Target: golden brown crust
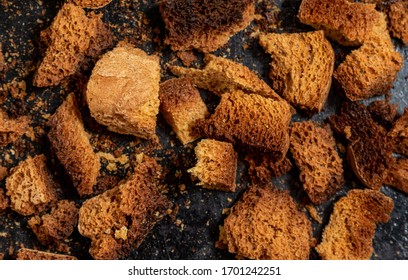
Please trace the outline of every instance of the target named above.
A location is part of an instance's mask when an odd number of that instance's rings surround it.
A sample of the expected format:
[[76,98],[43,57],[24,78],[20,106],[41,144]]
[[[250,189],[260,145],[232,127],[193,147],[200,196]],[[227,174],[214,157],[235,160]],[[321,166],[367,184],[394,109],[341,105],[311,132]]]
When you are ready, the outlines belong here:
[[306,193],[314,204],[319,204],[326,201],[336,192],[343,187],[344,181],[343,163],[336,149],[336,143],[329,126],[322,126],[311,121],[301,122],[292,123],[290,143],[290,151],[300,171],[300,180]]
[[83,7],[81,8],[96,9],[101,8],[109,4],[113,0],[71,0],[71,2],[78,6]]
[[348,192],[347,196],[340,199],[335,205],[329,223],[324,230],[322,241],[315,249],[323,259],[369,259],[373,252],[372,241],[375,232],[376,224],[380,222],[384,223],[388,221],[394,206],[392,199],[377,191],[371,190],[359,190],[355,189]]
[[119,133],[128,134],[147,139],[156,139],[156,117],[159,111],[159,93],[160,69],[159,58],[156,56],[149,56],[142,50],[128,46],[118,46],[113,50],[105,54],[96,64],[87,86],[86,98],[88,103],[91,114],[98,122],[108,127],[109,130]]
[[100,159],[94,152],[84,128],[81,116],[77,106],[75,96],[72,92],[57,110],[55,114],[50,118],[49,122],[50,130],[48,134],[49,141],[59,160],[65,168],[80,196],[89,195],[93,193],[93,188],[99,175],[100,165]]
[[16,119],[10,119],[4,111],[0,110],[0,147],[5,146],[18,140],[27,130],[30,122],[27,116],[23,116]]
[[334,52],[330,42],[325,38],[323,30],[314,32],[283,34],[274,33],[264,34],[259,37],[260,44],[272,57],[271,67],[269,76],[272,82],[273,89],[277,92],[292,105],[301,109],[313,112],[322,110],[331,87],[332,75],[334,68]]
[[224,191],[235,192],[236,188],[237,158],[237,154],[234,149],[232,144],[209,139],[204,139],[199,142],[195,148],[195,152],[197,160],[196,166],[188,170],[194,180],[199,180],[198,185],[202,185],[204,188]]
[[281,260],[302,259],[308,259],[309,257],[312,236],[311,235],[311,224],[304,213],[298,210],[297,206],[291,197],[288,192],[276,190],[269,187],[250,187],[233,207],[230,214],[224,221],[225,238],[224,240],[230,253],[237,254],[238,257],[252,259],[277,259]]
[[392,129],[390,130],[389,135],[392,138],[395,145],[395,152],[408,156],[408,109],[405,109],[404,113],[395,123]]
[[180,50],[190,50],[194,48],[204,52],[211,52],[226,44],[230,37],[239,31],[244,29],[254,18],[254,0],[234,0],[230,1],[214,0],[206,1],[194,0],[190,1],[182,0],[164,0],[159,3],[160,12],[166,27],[167,33],[165,43],[170,45],[173,51]]
[[73,256],[60,254],[51,253],[43,251],[36,250],[24,248],[22,248],[18,251],[16,259],[19,260],[77,260],[77,258]]
[[389,28],[392,35],[393,36],[402,40],[405,45],[408,45],[408,1],[398,1],[398,2],[390,4],[388,14]]
[[29,157],[24,161],[20,162],[16,167],[11,170],[11,174],[7,177],[6,182],[7,195],[10,197],[10,206],[13,211],[25,216],[36,214],[41,212],[47,209],[58,201],[57,192],[58,187],[46,165],[46,159],[44,155],[38,155],[33,158]]
[[197,120],[206,118],[209,114],[207,108],[198,91],[194,86],[190,78],[179,78],[177,79],[170,79],[160,84],[159,98],[160,100],[160,109],[166,121],[170,124],[182,143],[184,145],[197,139],[202,136],[193,129],[197,121]]

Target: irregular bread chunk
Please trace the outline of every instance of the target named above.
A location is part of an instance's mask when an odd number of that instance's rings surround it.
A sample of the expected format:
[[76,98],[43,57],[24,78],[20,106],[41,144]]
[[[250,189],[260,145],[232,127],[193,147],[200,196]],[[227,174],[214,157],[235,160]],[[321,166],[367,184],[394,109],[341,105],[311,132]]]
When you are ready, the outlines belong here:
[[24,248],[22,248],[18,251],[16,259],[19,260],[77,260],[77,258],[73,256],[60,254],[51,253],[43,251],[36,250]]
[[406,158],[399,158],[401,159],[396,159],[395,161],[387,172],[387,175],[386,179],[384,183],[406,193],[408,193],[408,159]]
[[26,132],[29,126],[29,120],[27,117],[23,116],[16,119],[10,119],[6,113],[4,111],[0,110],[0,147],[5,146],[16,141],[18,139]]
[[391,3],[388,12],[389,28],[392,35],[393,36],[402,40],[405,45],[408,45],[408,1],[401,1],[401,0],[395,3]]
[[398,119],[397,120],[392,128],[389,133],[389,136],[393,139],[395,146],[395,152],[408,156],[408,109],[405,109],[404,114]]

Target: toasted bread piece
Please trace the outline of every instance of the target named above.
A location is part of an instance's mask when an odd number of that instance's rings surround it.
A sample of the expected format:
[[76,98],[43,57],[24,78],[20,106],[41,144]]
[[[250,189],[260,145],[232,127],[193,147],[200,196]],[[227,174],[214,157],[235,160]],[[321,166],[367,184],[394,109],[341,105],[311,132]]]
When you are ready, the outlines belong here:
[[378,100],[373,102],[367,107],[367,108],[371,115],[373,119],[374,120],[379,124],[383,126],[387,129],[390,129],[392,125],[393,125],[397,115],[398,108],[398,104],[392,104],[387,100]]
[[71,2],[78,6],[83,7],[81,8],[96,9],[101,8],[109,4],[113,0],[71,0]]
[[253,0],[232,0],[228,1],[216,0],[203,1],[199,0],[164,0],[159,2],[160,12],[167,31],[166,36],[165,43],[170,45],[173,51],[197,49],[204,52],[212,52],[226,44],[230,37],[236,33],[246,28],[253,19],[255,9]]
[[18,139],[26,132],[29,126],[29,119],[25,116],[20,117],[16,119],[10,119],[4,111],[0,109],[0,147],[5,146],[16,141]]
[[263,187],[253,186],[248,188],[240,199],[233,207],[229,215],[224,222],[224,228],[225,232],[224,239],[230,253],[236,254],[238,258],[257,259],[275,259],[279,260],[308,259],[309,257],[312,236],[311,235],[311,223],[303,212],[300,211],[288,192],[273,189],[269,186]]
[[223,191],[235,192],[236,188],[237,159],[237,155],[232,144],[210,139],[204,139],[199,142],[195,148],[195,153],[197,160],[197,164],[192,168],[188,170],[194,180],[199,180],[198,184],[205,188]]
[[197,120],[206,118],[209,114],[208,110],[199,93],[192,83],[191,79],[187,78],[180,78],[176,79],[170,79],[160,84],[159,98],[160,100],[160,109],[166,121],[170,124],[182,143],[184,145],[199,138],[201,136],[193,129],[197,121]]
[[214,113],[207,120],[199,120],[197,124],[199,131],[203,132],[207,137],[236,144],[240,146],[248,147],[261,152],[269,152],[272,157],[279,159],[284,157],[289,147],[289,136],[288,129],[291,116],[290,107],[287,102],[274,100],[255,94],[245,94],[241,91],[237,91],[232,93],[223,94],[221,100]]
[[215,56],[210,54],[206,54],[204,60],[206,64],[205,68],[201,70],[192,68],[187,68],[176,66],[170,66],[169,68],[173,74],[177,76],[191,78],[193,83],[199,88],[208,90],[218,95],[222,95],[224,93],[240,90],[246,93],[255,93],[265,97],[269,97],[275,99],[282,99],[270,87],[253,72],[248,67],[225,58]]
[[76,102],[75,95],[71,93],[50,119],[48,124],[50,128],[48,135],[49,140],[54,151],[59,160],[65,168],[80,196],[89,195],[93,193],[93,188],[100,171],[100,159],[94,152],[84,128],[81,115]]
[[396,159],[395,161],[388,170],[387,172],[387,176],[384,183],[408,194],[408,159],[406,158],[399,158],[401,159]]
[[70,3],[66,3],[61,8],[50,27],[42,35],[43,39],[48,38],[46,53],[34,76],[33,85],[41,87],[55,86],[59,84],[66,78],[76,73],[87,55],[95,54],[95,50],[101,50],[110,45],[112,41],[112,36],[107,27],[101,22],[101,17],[93,14],[88,18],[82,8]]
[[403,115],[397,120],[392,128],[389,133],[389,136],[392,137],[395,147],[394,151],[403,155],[408,156],[408,108],[406,108]]
[[7,195],[10,197],[10,206],[13,211],[25,216],[36,214],[49,208],[58,201],[57,192],[58,187],[46,165],[46,159],[44,155],[38,155],[33,158],[29,157],[25,160],[19,163],[16,167],[11,170],[11,174],[7,177],[6,182]]
[[101,124],[107,126],[109,130],[123,134],[128,134],[147,139],[156,139],[156,118],[159,111],[160,102],[159,97],[160,65],[158,56],[149,56],[142,50],[128,46],[118,46],[113,50],[103,55],[101,59],[96,64],[88,83],[87,88],[86,97],[92,117]]
[[279,160],[277,160],[272,157],[267,153],[249,153],[245,158],[245,159],[249,165],[248,171],[250,179],[253,184],[268,184],[272,178],[280,177],[290,171],[292,164],[288,157],[285,157]]
[[329,126],[321,126],[320,124],[310,121],[298,122],[292,123],[290,139],[290,150],[296,164],[300,171],[300,180],[306,193],[314,204],[320,204],[326,201],[336,192],[343,187],[344,181],[344,176],[343,163],[336,149],[336,143]]
[[370,37],[375,27],[381,19],[380,13],[375,10],[375,4],[354,3],[347,0],[303,0],[300,6],[298,16],[301,22],[305,24],[310,25],[317,29],[321,29],[325,31],[326,36],[345,46],[355,46],[360,45]]
[[16,259],[19,260],[77,260],[77,258],[73,256],[60,254],[51,253],[43,251],[36,250],[24,248],[22,248],[18,251]]
[[338,202],[335,203],[333,212],[330,218],[329,224],[325,227],[321,243],[315,248],[323,259],[352,260],[359,259],[369,259],[373,252],[372,242],[375,232],[376,224],[380,222],[385,223],[390,219],[390,214],[393,210],[394,204],[392,199],[377,191],[371,190],[359,190],[355,189],[349,191],[346,197],[341,198]]
[[269,76],[272,82],[272,86],[275,91],[292,105],[301,109],[313,112],[320,111],[324,105],[331,87],[332,75],[334,68],[334,52],[330,42],[325,38],[323,30],[314,32],[300,33],[286,33],[282,34],[274,33],[264,34],[259,36],[259,40],[260,44],[272,57],[271,67]]
[[49,244],[53,244],[57,243],[62,242],[66,239],[72,234],[74,229],[77,225],[78,219],[78,209],[73,201],[61,200],[52,208],[50,213],[39,216],[40,215],[35,216],[28,220],[28,224],[35,234],[40,242],[44,245]]
[[9,199],[6,195],[3,189],[0,189],[0,213],[8,208],[10,204],[10,200]]
[[79,220],[78,229],[80,234],[91,239],[91,244],[90,253],[94,259],[120,259],[127,256],[131,249],[138,247],[154,225],[158,221],[163,217],[163,213],[171,204],[164,196],[159,193],[158,187],[160,172],[160,167],[155,160],[146,156],[141,156],[142,159],[136,167],[134,175],[127,181],[99,195],[85,201],[79,211]]
[[399,0],[398,2],[390,4],[388,13],[388,17],[390,33],[395,37],[401,39],[404,44],[408,46],[408,1],[403,1]]

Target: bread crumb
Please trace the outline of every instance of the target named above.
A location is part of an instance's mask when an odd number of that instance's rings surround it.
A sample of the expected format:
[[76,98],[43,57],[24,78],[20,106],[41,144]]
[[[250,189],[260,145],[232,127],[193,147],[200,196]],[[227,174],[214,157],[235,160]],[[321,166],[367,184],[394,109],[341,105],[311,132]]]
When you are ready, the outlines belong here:
[[118,239],[127,240],[127,234],[128,230],[126,226],[123,226],[119,229],[121,230],[116,230],[115,233],[115,238]]
[[320,224],[322,224],[322,219],[320,215],[318,214],[317,210],[314,205],[310,204],[308,204],[305,206],[308,211],[310,215],[314,220]]

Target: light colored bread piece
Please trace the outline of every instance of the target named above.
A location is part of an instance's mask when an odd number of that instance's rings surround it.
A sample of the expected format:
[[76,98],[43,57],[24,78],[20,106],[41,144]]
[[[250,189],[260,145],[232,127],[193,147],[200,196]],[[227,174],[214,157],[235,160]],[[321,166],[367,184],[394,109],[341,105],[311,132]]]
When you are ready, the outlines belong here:
[[373,252],[372,242],[375,232],[376,224],[380,222],[385,223],[390,219],[390,214],[393,210],[394,204],[392,199],[377,191],[371,190],[359,190],[355,189],[349,191],[346,197],[341,198],[338,202],[335,203],[333,213],[331,214],[329,224],[325,227],[321,243],[315,249],[323,259],[349,260],[362,259],[370,259]]
[[298,16],[302,23],[312,26],[317,29],[321,29],[325,31],[326,36],[334,40],[343,45],[350,46],[355,46],[360,45],[370,37],[374,27],[381,19],[380,13],[375,10],[375,4],[354,3],[346,0],[303,0],[300,6]]
[[392,128],[389,132],[389,136],[393,139],[395,148],[395,152],[399,153],[403,155],[408,156],[408,108],[406,108],[403,115],[398,119],[397,120]]
[[195,153],[197,160],[196,166],[188,170],[194,180],[199,180],[198,184],[205,188],[223,191],[235,192],[236,188],[237,159],[237,155],[232,144],[210,139],[204,139],[199,142],[195,148]]
[[25,160],[21,162],[11,170],[11,174],[7,177],[6,182],[7,195],[10,197],[10,206],[12,210],[22,215],[27,216],[39,213],[51,207],[51,206],[58,201],[57,192],[58,187],[46,165],[46,159],[44,155],[38,155],[33,158],[29,157]]
[[53,244],[57,243],[62,242],[68,238],[72,234],[74,229],[77,225],[78,221],[78,209],[73,201],[61,200],[52,208],[50,213],[39,216],[39,215],[33,217],[28,220],[28,224],[35,234],[40,242],[44,245],[49,244]]
[[408,46],[408,1],[400,1],[390,4],[388,13],[388,17],[390,33],[395,37],[401,39],[404,44]]
[[51,117],[48,124],[50,128],[48,135],[49,140],[54,151],[57,157],[64,167],[80,196],[89,195],[93,193],[93,188],[100,171],[100,159],[94,152],[84,128],[81,115],[79,111],[75,96],[72,92],[64,102]]
[[210,54],[206,54],[204,60],[206,64],[205,68],[201,70],[192,68],[187,68],[176,66],[170,66],[169,68],[174,75],[181,77],[186,77],[191,79],[194,85],[200,88],[208,90],[218,95],[222,95],[224,93],[240,90],[246,93],[255,93],[265,97],[269,97],[275,99],[282,99],[270,87],[253,72],[248,67],[225,58],[215,56]]
[[159,111],[160,102],[159,97],[160,65],[158,56],[149,56],[142,50],[128,46],[118,46],[113,50],[103,55],[101,59],[96,64],[88,83],[87,88],[86,97],[92,117],[101,124],[107,126],[109,130],[123,134],[128,134],[147,139],[156,139],[156,118]]
[[290,107],[288,103],[284,101],[278,101],[255,94],[246,94],[240,91],[231,93],[223,94],[221,100],[214,113],[208,119],[198,121],[197,125],[198,129],[208,137],[222,141],[230,142],[239,146],[247,147],[262,152],[268,152],[273,158],[280,159],[284,157],[289,147],[289,134],[288,132],[291,115]]
[[207,108],[198,91],[194,86],[190,78],[179,78],[177,79],[170,79],[160,84],[159,98],[160,100],[160,109],[166,121],[170,124],[182,143],[184,145],[197,139],[201,136],[193,129],[198,119],[203,119],[209,115]]
[[260,44],[272,57],[271,67],[269,76],[272,82],[272,86],[275,91],[292,105],[298,108],[309,111],[314,112],[322,110],[331,87],[332,75],[334,68],[334,52],[330,42],[325,38],[323,30],[314,32],[300,33],[285,33],[281,34],[275,33],[263,34],[259,36],[259,40]]
[[78,6],[83,7],[81,8],[96,9],[101,8],[109,4],[113,0],[71,0],[71,2]]
[[408,159],[406,158],[399,158],[401,159],[396,159],[395,161],[387,172],[387,176],[385,180],[384,184],[394,187],[399,190],[408,194]]
[[120,259],[126,257],[132,248],[137,249],[156,222],[162,218],[165,211],[171,204],[164,196],[159,193],[158,186],[161,171],[159,166],[155,160],[146,156],[138,155],[139,162],[135,169],[134,175],[127,181],[99,195],[85,201],[79,211],[79,220],[78,229],[80,234],[91,239],[91,244],[90,253],[94,259]]
[[73,256],[60,254],[51,253],[43,251],[36,250],[24,248],[22,248],[18,251],[16,259],[19,260],[77,260],[77,258]]
[[223,237],[229,252],[236,254],[238,258],[257,259],[273,259],[280,260],[309,259],[310,248],[312,239],[311,232],[312,231],[311,224],[304,213],[300,211],[288,192],[273,189],[269,186],[265,187],[253,187],[249,187],[237,203],[233,206],[229,215],[224,222],[225,237]]
[[303,184],[303,188],[311,200],[315,204],[320,204],[326,201],[335,193],[343,187],[344,181],[344,176],[343,163],[336,149],[336,143],[331,130],[329,126],[321,126],[320,124],[310,121],[298,122],[292,123],[290,139],[290,150],[296,164],[300,171],[300,180]]
[[0,213],[8,208],[10,204],[10,200],[9,199],[6,195],[4,190],[2,189],[0,189]]
[[16,119],[10,119],[6,113],[2,110],[0,110],[0,147],[5,146],[18,140],[28,130],[29,126],[29,121],[28,117],[24,116],[20,117]]
[[195,0],[165,0],[159,2],[160,13],[165,25],[167,31],[166,36],[165,43],[170,45],[173,51],[197,49],[204,52],[212,52],[226,44],[231,36],[247,27],[254,17],[254,12],[255,8],[253,0],[232,0],[228,1],[216,0],[207,1]]

